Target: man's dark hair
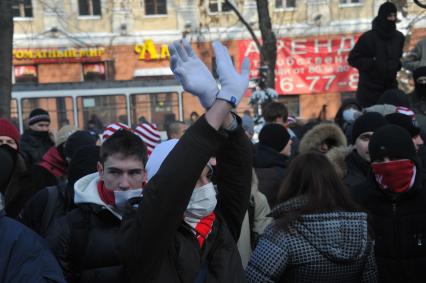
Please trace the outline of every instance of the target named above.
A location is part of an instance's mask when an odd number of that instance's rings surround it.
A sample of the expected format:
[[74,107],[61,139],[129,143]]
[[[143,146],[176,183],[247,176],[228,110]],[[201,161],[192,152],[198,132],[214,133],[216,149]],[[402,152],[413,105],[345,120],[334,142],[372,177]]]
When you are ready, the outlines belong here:
[[168,125],[166,130],[168,139],[171,139],[171,137],[173,134],[177,134],[179,130],[179,126],[182,125],[187,125],[184,122],[180,121],[173,121]]
[[119,154],[125,157],[133,156],[141,161],[145,167],[148,158],[147,153],[147,149],[145,143],[138,136],[131,132],[127,130],[119,130],[112,135],[102,144],[100,152],[100,161],[103,165],[108,157],[115,154]]
[[284,123],[285,121],[286,123],[288,116],[288,112],[287,107],[283,104],[278,102],[272,101],[264,106],[262,114],[264,119],[266,123],[270,123],[274,122],[277,118],[282,118]]

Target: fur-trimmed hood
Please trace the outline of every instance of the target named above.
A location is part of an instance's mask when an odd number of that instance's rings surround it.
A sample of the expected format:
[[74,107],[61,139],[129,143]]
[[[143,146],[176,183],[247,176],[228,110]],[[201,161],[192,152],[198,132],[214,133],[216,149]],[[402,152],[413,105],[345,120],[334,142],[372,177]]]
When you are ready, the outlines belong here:
[[299,147],[299,153],[305,153],[312,150],[317,150],[323,141],[330,139],[334,141],[336,147],[347,147],[347,141],[345,136],[341,129],[337,125],[330,123],[322,123],[317,125],[307,132],[303,137],[300,142]]
[[336,172],[340,178],[341,179],[342,179],[346,176],[347,172],[347,167],[345,159],[350,154],[352,150],[352,147],[340,146],[338,147],[334,147],[327,152],[326,156],[332,164],[333,165]]

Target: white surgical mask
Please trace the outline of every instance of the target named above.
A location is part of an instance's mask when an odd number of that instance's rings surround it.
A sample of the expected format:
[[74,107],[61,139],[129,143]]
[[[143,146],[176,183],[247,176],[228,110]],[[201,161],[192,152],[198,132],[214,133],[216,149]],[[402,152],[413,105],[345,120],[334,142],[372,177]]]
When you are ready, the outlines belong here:
[[350,108],[343,111],[343,119],[348,123],[353,123],[359,115],[357,114],[360,112],[352,108]]
[[217,204],[216,193],[213,183],[210,182],[204,186],[194,189],[190,200],[186,210],[184,214],[185,220],[189,220],[186,218],[191,218],[200,219],[205,217],[211,214],[214,210]]
[[142,195],[142,189],[130,189],[132,190],[120,191],[121,190],[114,191],[115,203],[116,208],[120,209],[124,209],[129,200],[136,197],[141,197]]

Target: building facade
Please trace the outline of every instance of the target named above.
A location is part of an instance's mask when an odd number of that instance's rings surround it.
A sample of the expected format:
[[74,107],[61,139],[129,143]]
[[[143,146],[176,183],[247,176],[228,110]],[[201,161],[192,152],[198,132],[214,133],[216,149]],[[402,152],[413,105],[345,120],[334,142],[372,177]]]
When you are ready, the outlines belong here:
[[[259,53],[250,35],[224,0],[82,0],[19,0],[13,6],[15,27],[13,59],[13,77],[14,81],[12,111],[22,129],[31,110],[36,107],[47,108],[51,114],[53,126],[57,128],[66,123],[75,124],[82,128],[95,121],[99,126],[118,121],[134,125],[143,118],[158,125],[162,129],[172,119],[188,120],[192,112],[203,113],[196,99],[181,89],[169,69],[169,55],[167,47],[172,41],[185,38],[190,41],[195,51],[210,68],[214,69],[214,56],[210,42],[220,39],[229,49],[235,64],[238,68],[244,56],[251,58],[251,77],[254,81],[258,77]],[[281,101],[286,103],[292,115],[305,119],[316,118],[322,109],[326,109],[326,117],[332,118],[340,105],[342,98],[352,95],[356,88],[357,80],[357,71],[349,67],[346,61],[348,53],[361,33],[371,28],[371,23],[382,1],[370,0],[269,0],[269,9],[277,39],[278,50],[275,88]],[[405,29],[409,26],[413,34],[407,48],[423,36],[424,20],[420,16],[422,11],[409,0],[398,28]],[[259,36],[256,4],[255,0],[236,0],[234,4]],[[248,103],[251,91],[249,91],[237,111],[252,110]]]

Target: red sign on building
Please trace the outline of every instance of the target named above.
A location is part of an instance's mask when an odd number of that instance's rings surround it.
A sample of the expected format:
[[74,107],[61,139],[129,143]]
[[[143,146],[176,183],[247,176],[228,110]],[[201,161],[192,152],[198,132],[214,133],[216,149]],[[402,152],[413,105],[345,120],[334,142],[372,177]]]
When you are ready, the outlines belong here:
[[[348,65],[347,60],[348,54],[358,39],[359,35],[329,35],[327,36],[304,38],[282,38],[277,40],[277,57],[275,73],[276,80],[275,85],[275,90],[280,94],[309,94],[329,92],[347,92],[356,90],[358,81],[358,71]],[[253,40],[242,40],[238,42],[239,54],[239,63],[246,56],[250,58],[251,79],[258,78],[258,68],[260,67],[259,52]]]

